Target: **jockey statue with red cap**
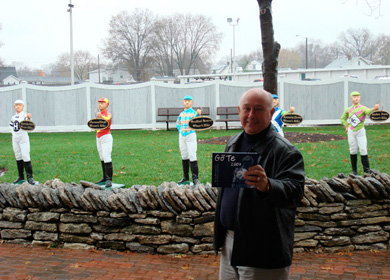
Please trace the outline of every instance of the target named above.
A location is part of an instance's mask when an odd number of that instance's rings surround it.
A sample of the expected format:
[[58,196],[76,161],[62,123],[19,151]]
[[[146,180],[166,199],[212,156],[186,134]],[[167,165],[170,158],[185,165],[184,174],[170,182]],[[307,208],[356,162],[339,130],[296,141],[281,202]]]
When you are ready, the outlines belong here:
[[109,125],[105,129],[97,130],[97,139],[96,137],[97,148],[102,165],[103,173],[103,178],[96,183],[100,183],[105,182],[105,187],[112,187],[112,181],[113,169],[111,156],[113,143],[113,139],[110,130],[111,125],[112,121],[112,115],[108,112],[107,108],[109,105],[109,100],[106,98],[102,98],[98,100],[98,104],[100,112],[97,113],[97,118],[102,118],[108,121]]

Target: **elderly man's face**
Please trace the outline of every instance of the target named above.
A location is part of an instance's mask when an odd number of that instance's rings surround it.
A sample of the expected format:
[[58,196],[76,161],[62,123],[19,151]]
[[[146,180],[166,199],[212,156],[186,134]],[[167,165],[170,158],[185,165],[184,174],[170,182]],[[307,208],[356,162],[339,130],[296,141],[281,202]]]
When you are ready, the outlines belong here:
[[263,90],[259,89],[252,89],[243,94],[240,102],[240,106],[238,108],[239,112],[240,120],[245,132],[250,135],[254,135],[259,133],[269,126],[274,111],[272,97],[269,93]]

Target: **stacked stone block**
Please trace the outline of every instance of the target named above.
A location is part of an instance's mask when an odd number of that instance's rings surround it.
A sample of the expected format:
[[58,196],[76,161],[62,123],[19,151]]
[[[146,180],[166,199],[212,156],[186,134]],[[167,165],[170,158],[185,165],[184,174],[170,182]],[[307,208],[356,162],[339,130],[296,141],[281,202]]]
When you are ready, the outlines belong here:
[[[213,228],[214,214],[218,190],[208,184],[196,186],[178,186],[173,182],[165,182],[159,186],[145,186],[135,185],[128,189],[104,190],[92,183],[83,181],[78,184],[63,183],[58,178],[37,186],[32,186],[28,184],[14,185],[8,183],[0,184],[0,238],[6,242],[29,243],[38,246],[90,249],[105,249],[164,254],[213,254]],[[319,181],[307,178],[304,189],[304,196],[297,209],[295,236],[295,251],[324,251],[328,252],[375,249],[385,249],[389,248],[390,218],[390,176],[374,170],[373,175],[357,176],[340,174],[332,178],[324,178]]]

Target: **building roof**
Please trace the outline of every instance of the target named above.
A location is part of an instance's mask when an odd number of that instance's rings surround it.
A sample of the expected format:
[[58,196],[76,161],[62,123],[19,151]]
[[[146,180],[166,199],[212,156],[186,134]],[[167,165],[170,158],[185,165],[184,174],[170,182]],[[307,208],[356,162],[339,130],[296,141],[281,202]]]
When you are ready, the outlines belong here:
[[[52,84],[70,84],[71,82],[71,77],[52,77],[48,76],[44,77],[40,76],[19,76],[19,80],[25,81],[28,83],[33,83]],[[74,80],[76,82],[80,82],[80,81],[75,75]]]
[[[100,72],[111,72],[113,73],[117,71],[123,71],[128,72],[128,70],[124,68],[106,68],[102,67],[104,68],[100,68]],[[99,69],[94,69],[96,70],[93,70],[89,72],[90,74],[93,73],[98,73],[99,71]]]
[[14,76],[15,75],[10,75],[6,77],[3,79],[3,81],[8,78],[10,79],[14,79],[20,81],[20,79],[19,78]]
[[355,57],[342,57],[335,60],[329,64],[325,67],[323,68],[343,68],[356,67],[358,63],[358,61],[361,61],[362,62],[361,66],[373,65],[372,64],[370,61],[359,56]]
[[250,63],[247,64],[250,65],[248,64],[254,65],[252,64],[258,65],[262,65],[263,61],[255,60],[251,61]]
[[155,76],[153,77],[149,80],[158,81],[174,81],[175,79],[175,77],[169,76]]
[[[225,64],[219,64],[211,68],[211,74],[223,74],[232,73],[232,67],[230,63],[228,62]],[[239,65],[235,62],[233,62],[233,68],[238,69],[239,67]]]
[[1,81],[5,78],[11,75],[15,76],[13,77],[18,77],[16,72],[16,68],[14,67],[0,67],[0,81]]

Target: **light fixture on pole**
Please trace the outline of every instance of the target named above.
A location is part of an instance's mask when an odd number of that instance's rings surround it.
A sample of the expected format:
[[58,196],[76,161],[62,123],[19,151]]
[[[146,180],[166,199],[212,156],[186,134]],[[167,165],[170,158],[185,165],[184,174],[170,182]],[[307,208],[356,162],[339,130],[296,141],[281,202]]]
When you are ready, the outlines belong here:
[[72,8],[74,8],[74,5],[72,4],[72,0],[68,0],[71,2],[69,2],[67,11],[70,13],[70,51],[71,69],[71,85],[74,85],[74,62],[73,45],[73,34],[72,17]]
[[228,21],[229,25],[233,27],[233,57],[231,62],[232,66],[231,64],[233,75],[234,78],[235,76],[236,68],[234,64],[235,62],[235,26],[237,26],[239,22],[240,18],[237,18],[235,22],[234,23],[232,18],[227,18],[227,23]]
[[305,66],[307,70],[308,68],[308,37],[307,37],[300,35],[296,35],[296,37],[301,37],[305,38],[305,43],[306,41],[305,46]]

